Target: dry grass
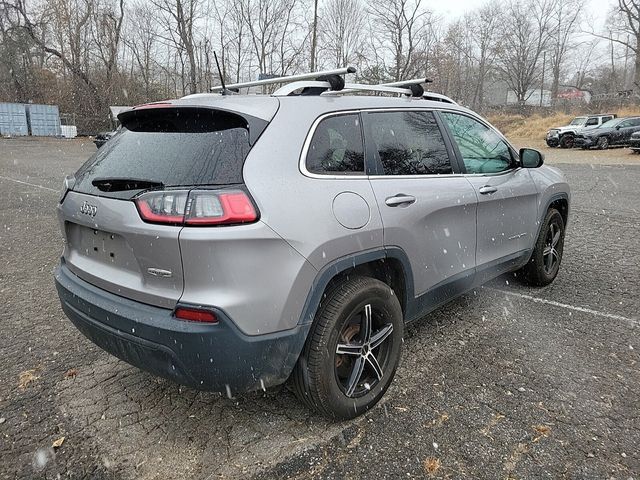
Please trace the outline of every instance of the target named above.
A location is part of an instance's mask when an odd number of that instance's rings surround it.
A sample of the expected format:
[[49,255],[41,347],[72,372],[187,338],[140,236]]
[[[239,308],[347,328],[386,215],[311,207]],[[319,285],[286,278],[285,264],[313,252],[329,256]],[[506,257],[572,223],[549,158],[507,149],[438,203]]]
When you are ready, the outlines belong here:
[[441,467],[441,463],[439,459],[433,458],[428,458],[424,460],[423,465],[425,472],[430,476],[432,476],[436,474]]
[[21,373],[20,372],[18,384],[19,388],[24,390],[27,386],[36,381],[39,377],[37,374],[40,369],[31,369],[33,370],[28,370]]
[[[568,114],[562,113],[556,113],[546,116],[535,114],[528,117],[524,115],[512,114],[503,114],[488,115],[488,120],[505,135],[514,138],[537,138],[542,139],[550,128],[567,125],[572,118],[585,113]],[[623,109],[613,110],[620,116],[636,116],[640,115],[640,110],[628,107]]]

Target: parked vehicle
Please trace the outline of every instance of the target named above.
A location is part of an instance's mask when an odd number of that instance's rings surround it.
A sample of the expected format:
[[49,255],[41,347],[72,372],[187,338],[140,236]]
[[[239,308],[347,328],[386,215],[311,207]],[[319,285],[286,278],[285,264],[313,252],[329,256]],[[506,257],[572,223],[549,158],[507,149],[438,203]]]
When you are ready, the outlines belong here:
[[[82,333],[105,350],[137,367],[191,387],[233,394],[289,382],[301,402],[332,418],[352,418],[372,408],[389,387],[400,359],[405,325],[499,274],[515,271],[531,285],[547,285],[555,279],[561,265],[570,198],[569,187],[561,172],[543,164],[543,155],[532,149],[515,150],[500,133],[478,115],[443,96],[423,91],[419,81],[373,86],[343,83],[344,69],[301,77],[320,80],[289,83],[270,95],[231,95],[233,84],[218,94],[197,94],[120,113],[123,130],[67,180],[57,211],[66,243],[54,277],[64,312]],[[404,97],[348,95],[351,91],[372,91]]]
[[630,139],[629,142],[629,146],[633,153],[640,153],[640,131],[639,131],[632,134]]
[[97,148],[101,148],[107,141],[117,133],[120,128],[120,122],[118,119],[118,115],[122,112],[132,108],[128,106],[109,106],[109,123],[112,130],[105,132],[101,132],[96,135],[94,142]]
[[616,118],[616,114],[598,114],[600,115],[580,116],[575,118],[566,126],[554,128],[549,130],[546,136],[546,144],[550,147],[573,148],[575,136],[585,131],[596,128],[610,120]]
[[96,135],[94,141],[94,143],[98,149],[99,148],[101,147],[116,133],[115,129],[114,131],[106,132],[101,132]]
[[604,150],[612,146],[625,146],[629,144],[632,134],[640,130],[640,117],[626,117],[612,120],[595,129],[584,132],[577,136],[575,140],[575,145],[584,149],[596,148]]

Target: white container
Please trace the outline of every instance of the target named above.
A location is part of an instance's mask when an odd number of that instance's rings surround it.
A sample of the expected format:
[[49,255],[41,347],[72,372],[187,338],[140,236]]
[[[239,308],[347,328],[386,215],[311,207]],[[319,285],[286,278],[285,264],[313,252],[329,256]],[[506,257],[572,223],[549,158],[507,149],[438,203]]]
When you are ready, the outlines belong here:
[[67,138],[76,138],[77,136],[77,127],[74,125],[61,125],[61,133],[62,137]]

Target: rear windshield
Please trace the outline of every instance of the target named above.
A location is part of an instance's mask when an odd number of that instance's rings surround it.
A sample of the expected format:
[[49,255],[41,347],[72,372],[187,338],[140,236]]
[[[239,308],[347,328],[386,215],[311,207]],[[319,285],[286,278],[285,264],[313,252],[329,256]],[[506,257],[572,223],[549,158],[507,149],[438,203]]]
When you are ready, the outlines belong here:
[[257,138],[256,131],[250,136],[250,128],[264,129],[266,122],[252,117],[248,119],[236,114],[212,109],[194,108],[160,108],[138,111],[126,118],[121,129],[84,164],[76,174],[75,191],[91,194],[119,198],[130,198],[140,190],[115,191],[105,192],[92,185],[93,180],[108,179],[130,179],[162,183],[165,187],[180,186],[225,185],[242,183],[242,169],[244,161],[251,147],[251,138]]

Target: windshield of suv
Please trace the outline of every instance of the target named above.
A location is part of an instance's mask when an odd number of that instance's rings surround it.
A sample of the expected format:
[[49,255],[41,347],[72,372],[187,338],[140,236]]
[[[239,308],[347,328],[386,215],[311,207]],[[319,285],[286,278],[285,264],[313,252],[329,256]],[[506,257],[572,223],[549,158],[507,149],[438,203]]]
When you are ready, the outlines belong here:
[[574,126],[580,126],[585,124],[587,120],[587,117],[576,117],[571,121],[569,125]]
[[624,120],[626,119],[622,118],[617,118],[608,121],[602,124],[599,128],[613,128]]

